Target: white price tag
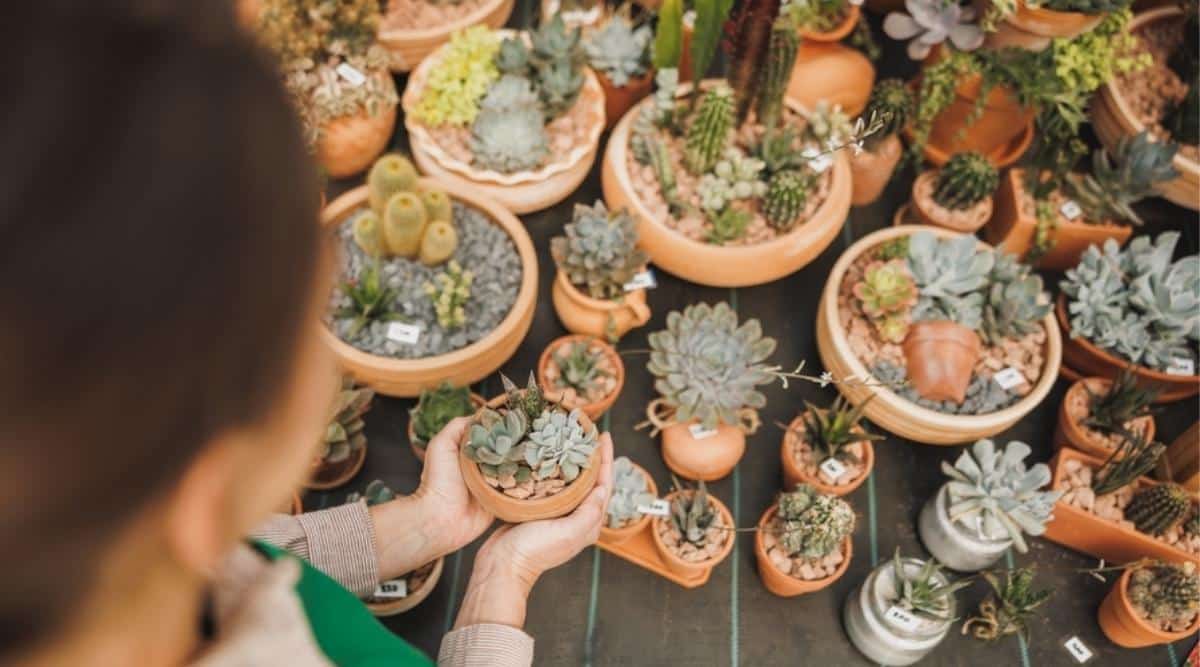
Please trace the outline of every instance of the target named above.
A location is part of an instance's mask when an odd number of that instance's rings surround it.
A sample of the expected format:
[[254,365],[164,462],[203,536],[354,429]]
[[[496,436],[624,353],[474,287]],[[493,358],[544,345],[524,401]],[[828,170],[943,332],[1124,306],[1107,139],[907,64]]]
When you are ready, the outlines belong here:
[[1069,221],[1073,221],[1079,218],[1083,212],[1079,204],[1073,200],[1066,200],[1060,205],[1059,210],[1060,214]]
[[1063,646],[1067,651],[1078,663],[1082,664],[1090,660],[1095,655],[1077,636],[1072,636],[1064,642]]
[[717,435],[717,430],[715,429],[705,428],[701,423],[694,423],[689,426],[689,431],[692,437],[697,440],[701,440]]
[[840,478],[847,470],[846,466],[839,460],[831,457],[820,463],[819,469],[832,479],[836,480]]
[[1026,383],[1025,376],[1017,369],[1012,367],[1008,367],[992,375],[994,380],[1001,388],[1008,390],[1012,389]]
[[1190,376],[1196,374],[1194,361],[1190,358],[1172,358],[1166,372],[1171,375]]
[[420,332],[420,327],[410,324],[399,322],[393,322],[388,325],[386,336],[391,341],[404,344],[414,344],[419,340]]
[[347,63],[343,62],[335,68],[337,74],[351,85],[355,87],[363,85],[367,80],[365,75],[356,68]]
[[667,499],[655,499],[650,505],[638,505],[636,509],[640,514],[655,516],[668,516],[670,508]]
[[883,617],[902,629],[909,632],[919,632],[923,627],[923,622],[909,611],[897,606],[890,606]]
[[654,274],[652,270],[647,269],[634,275],[632,279],[623,286],[625,292],[630,292],[642,289],[653,289],[658,285]]
[[407,597],[407,581],[404,579],[396,579],[383,582],[378,585],[373,593],[372,597],[386,599],[401,599]]

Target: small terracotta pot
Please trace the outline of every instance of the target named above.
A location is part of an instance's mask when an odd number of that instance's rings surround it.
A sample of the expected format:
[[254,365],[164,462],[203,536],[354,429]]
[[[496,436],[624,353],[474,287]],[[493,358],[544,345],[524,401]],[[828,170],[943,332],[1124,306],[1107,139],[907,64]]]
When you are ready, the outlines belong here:
[[[1074,401],[1082,400],[1087,405],[1089,388],[1092,393],[1099,394],[1107,392],[1113,381],[1103,378],[1085,378],[1072,384],[1066,393],[1060,407],[1054,440],[1056,447],[1069,446],[1079,451],[1104,459],[1112,455],[1114,450],[1095,440],[1090,430],[1084,428],[1078,422],[1078,418],[1069,414],[1068,404]],[[1152,440],[1155,434],[1155,421],[1153,416],[1147,415],[1136,420],[1137,426],[1146,438]]]
[[792,597],[824,589],[843,576],[851,560],[853,551],[851,537],[847,536],[843,542],[842,547],[844,557],[833,575],[818,580],[806,580],[790,576],[782,572],[770,561],[764,543],[763,537],[767,524],[775,514],[778,506],[774,504],[765,511],[758,523],[758,529],[755,535],[755,552],[758,571],[764,585],[773,594],[783,597]]
[[642,326],[650,320],[651,312],[647,304],[646,289],[640,289],[625,293],[621,301],[596,299],[586,295],[572,284],[564,272],[558,271],[552,286],[552,301],[557,316],[567,330],[574,333],[608,340],[621,337],[631,329]]
[[977,334],[969,328],[952,321],[940,320],[913,323],[902,345],[906,361],[908,378],[918,393],[929,400],[963,402],[973,369],[981,353],[982,344]]
[[[611,545],[622,544],[627,542],[636,535],[647,529],[654,517],[647,515],[643,515],[637,520],[623,528],[609,528],[606,524],[601,526],[599,540],[600,542]],[[630,462],[641,473],[647,482],[647,492],[657,497],[658,489],[653,477],[640,465]]]
[[795,452],[800,440],[796,432],[803,432],[804,426],[803,416],[798,416],[790,424],[783,437],[780,450],[784,488],[790,490],[800,483],[809,484],[822,493],[829,495],[844,496],[859,488],[871,473],[875,459],[873,445],[869,439],[861,441],[863,452],[862,464],[864,469],[863,474],[853,481],[841,486],[827,484],[818,476],[809,475],[808,471],[796,462]]
[[[396,122],[396,105],[390,105],[373,115],[364,110],[357,114],[334,119],[322,126],[316,148],[316,158],[332,179],[346,178],[364,171],[384,152],[394,131]],[[395,88],[390,74],[385,72],[372,75],[384,77],[388,86]]]
[[[1041,51],[1049,47],[1053,38],[1073,38],[1095,28],[1105,17],[1107,13],[1087,14],[1076,12],[1065,12],[1030,6],[1021,0],[1016,0],[1016,10],[997,25],[995,31],[985,33],[984,48],[995,50],[1007,47],[1015,47],[1033,51]],[[978,0],[975,4],[981,17],[991,3],[986,0]]]
[[[667,548],[658,532],[657,527],[660,522],[669,521],[671,517],[655,517],[652,521],[650,528],[654,543],[661,558],[669,570],[685,577],[697,577],[719,564],[729,555],[735,545],[737,533],[732,531],[719,554],[707,560],[695,563],[686,561],[680,558],[672,551]],[[725,525],[733,529],[735,525],[731,512],[720,500],[709,494],[708,499],[715,509],[723,517]],[[681,492],[677,490],[672,492],[666,496],[666,501],[671,502]]]
[[[1129,362],[1101,349],[1082,337],[1072,337],[1067,313],[1066,296],[1060,293],[1056,305],[1056,314],[1063,338],[1063,372],[1072,379],[1083,376],[1115,379],[1123,369],[1130,366]],[[1200,393],[1200,375],[1183,376],[1170,374],[1141,366],[1132,366],[1132,372],[1138,377],[1138,385],[1144,387],[1156,386],[1162,390],[1156,402],[1165,403],[1192,397]]]
[[851,117],[859,115],[865,107],[875,80],[875,69],[870,60],[857,50],[836,42],[821,42],[802,39],[790,77],[785,96],[789,102],[811,109],[820,101],[837,104]]
[[623,363],[616,349],[599,338],[580,335],[567,335],[554,340],[545,348],[538,361],[538,382],[540,386],[549,387],[547,372],[553,356],[562,346],[579,342],[589,342],[602,347],[602,352],[609,360],[616,374],[616,388],[599,401],[583,404],[578,399],[573,402],[564,400],[564,407],[569,409],[580,408],[591,420],[597,420],[612,406],[622,390],[625,380],[625,372]]
[[955,212],[942,207],[933,200],[932,194],[937,173],[933,170],[927,170],[918,176],[913,182],[909,211],[915,222],[945,228],[964,233],[973,233],[984,225],[992,215],[993,202],[990,196],[981,201],[965,212],[963,220],[956,220],[953,216]]
[[[426,449],[427,443],[420,441],[416,435],[412,418],[410,414],[407,426],[407,435],[411,450],[419,461],[424,462],[426,455]],[[481,396],[472,392],[470,396],[472,403],[477,411],[486,404],[486,400]]]
[[1014,92],[1003,85],[995,86],[989,91],[980,116],[971,123],[977,99],[981,93],[982,79],[978,74],[973,74],[964,78],[958,85],[954,100],[933,120],[929,135],[927,150],[931,148],[947,156],[966,151],[975,151],[989,157],[993,157],[1015,142],[1033,121],[1033,111],[1021,105]]
[[630,79],[625,86],[618,87],[614,85],[603,71],[597,70],[596,75],[604,92],[605,97],[606,129],[611,129],[624,115],[629,109],[651,93],[653,88],[655,73],[654,68],[649,68],[647,72],[639,77]]
[[838,42],[845,38],[854,28],[860,17],[860,6],[848,4],[846,15],[842,22],[828,32],[814,31],[799,27],[798,31],[803,41],[823,42],[825,43]]
[[1172,633],[1164,631],[1145,620],[1133,609],[1128,595],[1133,569],[1126,569],[1106,596],[1100,607],[1098,614],[1098,622],[1105,635],[1115,644],[1127,648],[1137,648],[1155,645],[1167,644],[1185,639],[1195,634],[1200,628],[1200,615],[1189,628],[1183,631]]
[[425,600],[436,587],[444,568],[444,557],[438,559],[435,563],[433,569],[421,587],[415,591],[410,591],[406,597],[391,601],[382,603],[366,602],[367,609],[376,617],[388,617],[409,611]]
[[849,156],[852,175],[852,191],[851,202],[853,206],[864,206],[877,200],[891,178],[903,151],[902,144],[897,136],[890,135],[878,144],[876,151],[865,151]]
[[745,451],[745,434],[740,427],[719,423],[714,435],[699,439],[693,437],[690,428],[699,422],[692,421],[687,423],[673,424],[664,428],[661,433],[662,456],[667,466],[679,476],[691,480],[714,481],[728,476],[740,460]]
[[364,445],[344,461],[334,464],[324,464],[320,458],[313,460],[311,478],[305,485],[307,489],[318,490],[330,490],[344,485],[357,475],[365,463],[367,446],[364,442]]

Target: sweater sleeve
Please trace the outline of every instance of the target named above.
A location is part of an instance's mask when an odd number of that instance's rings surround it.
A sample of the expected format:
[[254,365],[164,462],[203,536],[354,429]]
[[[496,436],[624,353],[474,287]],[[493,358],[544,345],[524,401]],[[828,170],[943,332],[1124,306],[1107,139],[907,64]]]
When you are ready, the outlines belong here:
[[532,664],[534,652],[534,640],[528,634],[511,626],[496,624],[477,624],[453,631],[444,636],[440,646],[438,661],[439,667],[527,667]]
[[377,555],[373,523],[364,502],[360,502],[295,516],[275,515],[252,533],[251,537],[284,549],[304,559],[359,597],[369,596],[375,589],[379,580]]

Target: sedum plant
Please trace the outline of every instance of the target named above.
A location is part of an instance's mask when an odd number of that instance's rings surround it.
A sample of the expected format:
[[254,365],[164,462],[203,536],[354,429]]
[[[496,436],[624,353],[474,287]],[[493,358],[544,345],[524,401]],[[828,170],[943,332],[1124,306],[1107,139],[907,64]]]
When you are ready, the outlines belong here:
[[594,424],[584,425],[581,419],[582,412],[577,409],[568,413],[558,410],[546,410],[532,424],[528,433],[528,442],[525,447],[525,460],[531,469],[535,479],[547,479],[559,473],[566,482],[573,481],[588,464],[597,443],[598,433]]
[[1087,384],[1082,385],[1088,395],[1088,411],[1081,425],[1106,434],[1117,434],[1129,437],[1126,424],[1132,421],[1152,414],[1151,406],[1161,392],[1155,387],[1142,388],[1138,386],[1136,375],[1128,368],[1123,368],[1116,378],[1111,382],[1108,389],[1100,393],[1093,392]]
[[322,441],[324,446],[320,458],[324,464],[336,464],[350,459],[353,454],[365,447],[367,441],[364,433],[365,423],[362,416],[370,409],[375,393],[367,387],[356,387],[353,378],[345,375],[330,410],[326,428]]
[[851,443],[883,440],[884,436],[866,431],[861,425],[864,410],[871,398],[854,407],[840,394],[829,408],[820,408],[806,401],[806,410],[802,417],[804,426],[803,435],[819,461],[834,458],[845,461],[861,462],[845,447]]
[[1131,574],[1127,593],[1130,600],[1143,614],[1146,619],[1160,624],[1177,626],[1181,629],[1188,627],[1200,609],[1200,578],[1195,563],[1189,562],[1180,564],[1155,561],[1135,569]]
[[865,267],[862,280],[855,284],[852,289],[854,296],[858,300],[863,313],[871,322],[881,337],[888,342],[901,343],[907,335],[910,319],[910,312],[918,298],[918,289],[905,261],[897,258],[885,261],[875,260]]
[[1150,535],[1159,536],[1182,523],[1192,509],[1191,495],[1181,486],[1171,483],[1163,483],[1138,490],[1134,494],[1124,512],[1125,519],[1131,521],[1139,531]]
[[624,287],[648,261],[648,256],[636,246],[638,239],[635,221],[624,209],[614,212],[607,211],[603,201],[597,200],[592,207],[576,203],[572,217],[572,221],[564,226],[564,235],[551,239],[551,254],[560,270],[564,272],[571,283],[585,290],[592,298],[613,300],[622,298]]
[[472,401],[468,387],[457,387],[447,382],[443,382],[435,389],[424,389],[420,392],[417,404],[409,412],[413,427],[413,433],[418,443],[427,443],[435,436],[452,420],[459,417],[468,416],[475,412],[475,406]]
[[942,567],[935,558],[930,558],[922,563],[920,570],[914,575],[909,576],[898,547],[893,556],[893,574],[895,589],[889,602],[929,622],[942,623],[951,621],[950,612],[956,592],[970,585],[970,579],[942,584],[938,577]]
[[465,306],[471,295],[471,287],[474,276],[471,271],[462,269],[456,260],[449,260],[445,270],[435,276],[434,281],[425,283],[423,289],[433,302],[438,324],[448,330],[461,328],[466,322]]
[[400,317],[395,310],[397,292],[383,283],[378,260],[374,260],[359,278],[347,282],[342,286],[341,290],[351,303],[335,311],[334,317],[338,319],[352,319],[351,325],[346,334],[347,339],[352,339],[365,329],[370,323],[392,321]]
[[988,159],[975,151],[955,153],[937,173],[932,198],[939,205],[950,210],[967,210],[989,198],[995,190],[999,182],[998,172]]
[[1135,134],[1121,137],[1112,156],[1101,146],[1092,153],[1092,172],[1088,174],[1071,173],[1067,177],[1068,191],[1088,215],[1089,220],[1099,223],[1111,220],[1119,223],[1140,226],[1145,223],[1133,209],[1132,205],[1153,193],[1155,184],[1174,179],[1179,175],[1172,165],[1179,146],[1172,142],[1156,142],[1147,130]]
[[1097,497],[1111,493],[1132,484],[1140,477],[1156,467],[1165,447],[1160,443],[1145,439],[1140,435],[1127,435],[1097,471],[1094,477],[1092,488]]
[[676,479],[675,488],[680,491],[672,498],[669,517],[672,525],[683,540],[698,548],[706,547],[708,539],[707,530],[717,519],[717,512],[710,502],[704,481],[699,481],[695,490],[685,490]]
[[1030,626],[1037,618],[1040,608],[1052,595],[1053,589],[1034,590],[1033,585],[1035,571],[1029,567],[1006,571],[1002,580],[999,575],[989,572],[981,574],[993,589],[981,603],[976,614],[964,622],[963,634],[969,633],[977,639],[993,641],[1016,633],[1027,640]]
[[779,544],[789,556],[816,559],[822,558],[839,550],[843,542],[853,531],[856,521],[853,509],[847,502],[835,496],[823,494],[808,484],[798,484],[793,492],[781,494],[778,504],[777,515],[781,523]]
[[638,519],[643,515],[636,509],[654,502],[655,496],[649,493],[646,479],[642,472],[636,468],[628,457],[621,456],[613,460],[613,485],[606,511],[606,521],[609,528],[621,528]]
[[422,123],[432,127],[447,125],[463,127],[472,125],[479,113],[479,103],[500,74],[493,61],[501,45],[496,33],[480,24],[453,34],[438,65],[430,70],[425,88],[413,111],[414,117]]
[[649,69],[649,46],[654,33],[649,25],[635,26],[627,14],[617,13],[602,28],[594,32],[584,41],[583,46],[589,65],[594,69],[604,74],[612,85],[619,88],[626,86],[631,79],[642,77]]
[[484,110],[477,115],[471,129],[470,147],[476,163],[484,168],[503,173],[511,173],[535,169],[541,165],[550,153],[548,139],[541,112],[534,108],[503,111]]
[[385,483],[382,480],[376,479],[368,483],[362,492],[352,492],[347,495],[346,500],[346,504],[351,504],[359,502],[360,500],[365,502],[367,506],[374,506],[389,502],[397,497],[395,492]]

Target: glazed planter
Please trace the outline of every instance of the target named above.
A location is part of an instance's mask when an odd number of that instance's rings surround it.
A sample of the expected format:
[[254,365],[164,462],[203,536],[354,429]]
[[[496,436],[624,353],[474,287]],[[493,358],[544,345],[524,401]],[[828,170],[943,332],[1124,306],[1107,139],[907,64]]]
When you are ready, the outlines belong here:
[[[1053,38],[1072,38],[1091,31],[1106,17],[1107,13],[1087,14],[1076,12],[1065,12],[1030,6],[1022,0],[1015,0],[1015,11],[996,26],[995,32],[986,33],[984,47],[991,49],[1014,47],[1035,51],[1041,51],[1049,47]],[[982,13],[990,3],[984,1],[975,3]]]
[[[848,159],[841,150],[834,156],[833,173],[828,196],[812,217],[785,234],[763,243],[741,246],[719,246],[690,239],[658,219],[639,199],[633,187],[627,165],[630,133],[640,105],[630,110],[611,133],[605,154],[602,175],[604,198],[609,210],[628,209],[638,223],[639,244],[649,255],[654,265],[672,274],[698,284],[721,287],[744,287],[770,282],[795,272],[816,258],[838,236],[850,208],[851,180]],[[795,101],[787,99],[788,107],[797,113],[800,108]],[[680,85],[679,96],[687,95],[690,85]]]
[[[1018,256],[1024,256],[1034,244],[1037,226],[1032,199],[1026,194],[1022,169],[1010,169],[1002,176],[999,187],[995,195],[993,212],[985,228],[985,239],[995,246]],[[1130,226],[1105,223],[1093,223],[1080,219],[1071,221],[1058,213],[1057,227],[1051,231],[1050,240],[1051,246],[1038,262],[1037,267],[1058,271],[1064,271],[1077,265],[1082,255],[1090,245],[1102,246],[1110,237],[1122,247],[1134,230]]]
[[870,60],[857,50],[840,44],[836,40],[831,42],[802,38],[793,69],[790,76],[785,96],[789,102],[812,110],[818,101],[838,104],[851,117],[859,115],[865,107],[875,80],[875,69]]
[[[422,61],[410,75],[401,100],[413,158],[422,172],[438,180],[495,200],[514,213],[523,214],[541,210],[562,201],[577,189],[589,172],[598,152],[600,136],[605,126],[603,89],[591,68],[584,68],[584,83],[580,93],[581,103],[587,105],[586,141],[572,149],[565,160],[549,163],[537,169],[506,174],[477,167],[467,161],[456,158],[436,143],[426,126],[417,121],[411,112],[419,100],[431,70],[441,60],[441,47]],[[509,30],[499,30],[500,37],[512,37],[519,33]]]
[[903,147],[898,137],[894,135],[890,135],[877,146],[875,151],[864,150],[860,153],[851,155],[850,160],[852,176],[852,191],[851,202],[853,206],[862,206],[870,204],[877,200],[893,175],[896,166],[903,153]]
[[631,108],[651,93],[654,84],[655,72],[654,68],[649,68],[647,72],[639,77],[629,79],[625,85],[620,87],[613,85],[606,74],[601,71],[595,71],[596,77],[604,91],[605,101],[605,129],[611,129],[625,114]]
[[438,558],[435,562],[432,570],[429,575],[419,588],[413,591],[409,591],[405,597],[384,602],[365,602],[368,609],[375,617],[388,617],[400,614],[408,611],[415,607],[425,600],[436,587],[444,568],[444,558]]
[[578,408],[593,421],[597,419],[611,408],[621,391],[625,381],[625,369],[619,354],[611,345],[596,337],[577,335],[568,335],[556,339],[549,344],[540,355],[537,367],[537,377],[539,386],[550,388],[547,371],[554,354],[567,345],[579,342],[587,342],[600,346],[615,371],[616,387],[600,400],[585,404],[582,400],[571,401],[564,399],[563,406],[568,410]]
[[1163,403],[1189,398],[1200,393],[1200,375],[1174,375],[1141,366],[1131,365],[1130,362],[1096,346],[1082,337],[1072,337],[1067,311],[1066,296],[1059,294],[1055,311],[1062,334],[1063,374],[1072,380],[1081,377],[1100,377],[1112,380],[1125,368],[1130,368],[1137,377],[1139,386],[1148,387],[1158,387],[1162,391],[1156,402]]
[[979,357],[982,345],[978,336],[972,329],[952,321],[922,321],[913,323],[902,345],[907,364],[908,379],[921,396],[933,400],[962,402],[971,379],[973,368]]
[[940,488],[936,495],[925,503],[918,517],[918,530],[922,543],[932,556],[948,568],[963,572],[976,572],[990,567],[1000,559],[1012,544],[1011,538],[987,539],[965,529],[960,522],[952,520],[949,515],[948,482]]
[[[1133,562],[1143,558],[1155,558],[1160,560],[1178,562],[1191,561],[1200,564],[1200,556],[1191,554],[1154,537],[1100,517],[1090,512],[1060,500],[1055,504],[1053,521],[1048,522],[1044,538],[1085,554],[1116,564]],[[1057,488],[1061,480],[1066,477],[1065,465],[1068,460],[1076,460],[1097,470],[1105,460],[1064,447],[1059,450],[1050,463],[1053,473],[1051,488]],[[1139,488],[1156,484],[1153,480],[1143,477],[1136,482]]]
[[847,536],[841,546],[843,557],[834,574],[820,579],[806,580],[786,574],[774,565],[769,559],[763,536],[767,525],[777,512],[777,502],[766,510],[757,525],[758,529],[755,533],[755,553],[758,572],[765,587],[774,594],[783,597],[794,597],[824,589],[842,577],[850,564],[853,550],[851,537]]
[[[908,401],[886,387],[838,383],[838,389],[853,405],[860,405],[874,394],[875,398],[864,408],[864,415],[878,426],[901,437],[927,444],[961,444],[992,436],[1010,427],[1039,404],[1050,391],[1059,372],[1062,359],[1062,344],[1056,319],[1049,313],[1043,322],[1047,335],[1043,373],[1029,393],[1011,406],[998,411],[982,415],[949,415],[925,408]],[[836,377],[869,377],[868,369],[853,353],[839,319],[837,298],[839,288],[849,266],[858,256],[877,245],[891,239],[926,229],[941,237],[955,236],[953,232],[936,228],[917,226],[897,226],[883,229],[863,237],[842,254],[832,269],[823,290],[816,321],[818,351],[823,367]]]
[[935,201],[932,195],[937,177],[937,171],[929,170],[920,174],[913,182],[909,209],[914,223],[936,226],[962,233],[973,233],[982,227],[991,218],[993,210],[993,198],[989,196],[969,209],[960,212],[944,208]]
[[1157,478],[1164,481],[1172,481],[1182,486],[1195,495],[1200,495],[1200,422],[1195,422],[1169,445],[1160,460]]
[[[609,528],[606,524],[601,526],[599,540],[602,544],[617,545],[628,543],[630,539],[646,530],[652,521],[652,516],[643,514],[639,519],[628,525],[621,528]],[[658,496],[658,488],[652,476],[640,465],[630,462],[643,476],[647,483],[647,492],[656,497]]]
[[[896,590],[896,584],[893,564],[889,561],[877,567],[848,597],[843,607],[843,623],[847,634],[853,645],[870,660],[880,665],[895,666],[911,665],[919,661],[940,644],[950,630],[952,622],[931,623],[920,619],[914,628],[903,625],[887,615]],[[915,576],[925,563],[915,558],[906,558],[902,560],[906,575]],[[956,618],[956,599],[950,596],[947,617]],[[950,582],[940,570],[933,577],[937,585],[944,586]]]
[[928,140],[924,149],[924,158],[937,166],[941,166],[955,153],[973,151],[984,154],[997,168],[1007,166],[1018,159],[1033,138],[1033,110],[1021,106],[1014,92],[1003,86],[996,86],[989,91],[981,114],[972,123],[976,100],[982,93],[980,75],[972,75],[962,79],[957,88],[955,98],[932,122]]
[[[417,436],[414,429],[414,421],[410,415],[407,426],[407,435],[411,450],[418,460],[424,463],[426,454],[427,443],[420,440]],[[485,399],[472,391],[470,395],[472,403],[477,410],[483,407],[486,403]]]
[[818,475],[813,475],[796,462],[795,453],[800,441],[797,432],[804,432],[804,422],[802,416],[798,416],[789,425],[784,434],[781,445],[781,466],[785,489],[792,489],[799,483],[809,484],[822,493],[827,495],[844,496],[859,488],[873,470],[875,459],[873,444],[870,440],[859,441],[863,451],[861,459],[863,473],[856,479],[846,484],[840,485],[827,483]]
[[[1094,97],[1090,109],[1092,125],[1100,141],[1112,153],[1122,137],[1136,134],[1147,128],[1135,115],[1130,104],[1114,79],[1104,84]],[[1172,163],[1180,175],[1174,180],[1157,184],[1156,188],[1162,196],[1176,204],[1194,210],[1200,210],[1200,163],[1177,153]],[[1140,27],[1152,22],[1182,20],[1182,10],[1172,5],[1137,14],[1128,26],[1127,31],[1132,34]]]
[[[693,578],[700,577],[727,558],[736,543],[736,532],[731,533],[720,552],[716,555],[706,560],[698,562],[689,562],[680,558],[664,544],[658,532],[657,527],[662,521],[670,521],[670,517],[656,517],[652,519],[650,530],[654,543],[660,557],[667,568],[681,577]],[[731,513],[724,503],[709,494],[708,499],[715,511],[723,517],[724,523],[732,529],[735,525]],[[671,502],[681,491],[674,491],[666,496],[666,501]]]
[[1098,622],[1103,632],[1113,643],[1126,648],[1135,648],[1172,643],[1195,635],[1200,628],[1200,615],[1187,630],[1172,633],[1165,631],[1144,619],[1133,609],[1128,592],[1133,570],[1126,569],[1102,602],[1098,614]]
[[[1068,407],[1072,402],[1083,401],[1086,407],[1088,400],[1088,390],[1095,394],[1104,394],[1110,387],[1113,381],[1102,378],[1086,378],[1075,382],[1069,387],[1060,406],[1054,440],[1056,446],[1068,446],[1078,451],[1103,459],[1108,458],[1115,450],[1107,446],[1096,438],[1094,432],[1079,425],[1079,415],[1071,415]],[[1147,440],[1153,440],[1155,433],[1155,422],[1153,416],[1148,415],[1135,420],[1136,427]]]
[[604,339],[618,339],[634,328],[642,326],[650,320],[651,312],[647,304],[646,289],[639,289],[624,293],[622,300],[618,301],[591,298],[574,286],[563,271],[558,271],[551,289],[552,302],[556,313],[564,328],[573,333]]
[[[483,212],[510,236],[521,259],[523,275],[517,297],[511,310],[495,329],[481,339],[465,347],[446,354],[420,359],[399,359],[368,354],[342,341],[322,323],[318,323],[320,335],[335,353],[343,369],[354,377],[358,383],[366,385],[383,395],[410,398],[417,397],[422,389],[433,388],[445,380],[457,386],[468,386],[493,373],[512,356],[529,330],[533,319],[538,281],[536,252],[523,224],[505,208],[467,187],[427,177],[420,180],[420,186],[443,188],[451,197]],[[333,201],[322,213],[322,224],[331,230],[367,203],[368,188],[364,185],[349,191]]]
[[378,43],[389,51],[391,70],[395,72],[409,72],[419,64],[424,58],[447,42],[453,34],[470,27],[482,24],[494,29],[500,28],[507,22],[514,5],[514,0],[483,0],[477,8],[461,18],[436,26],[425,28],[387,29],[380,27],[377,38]]

